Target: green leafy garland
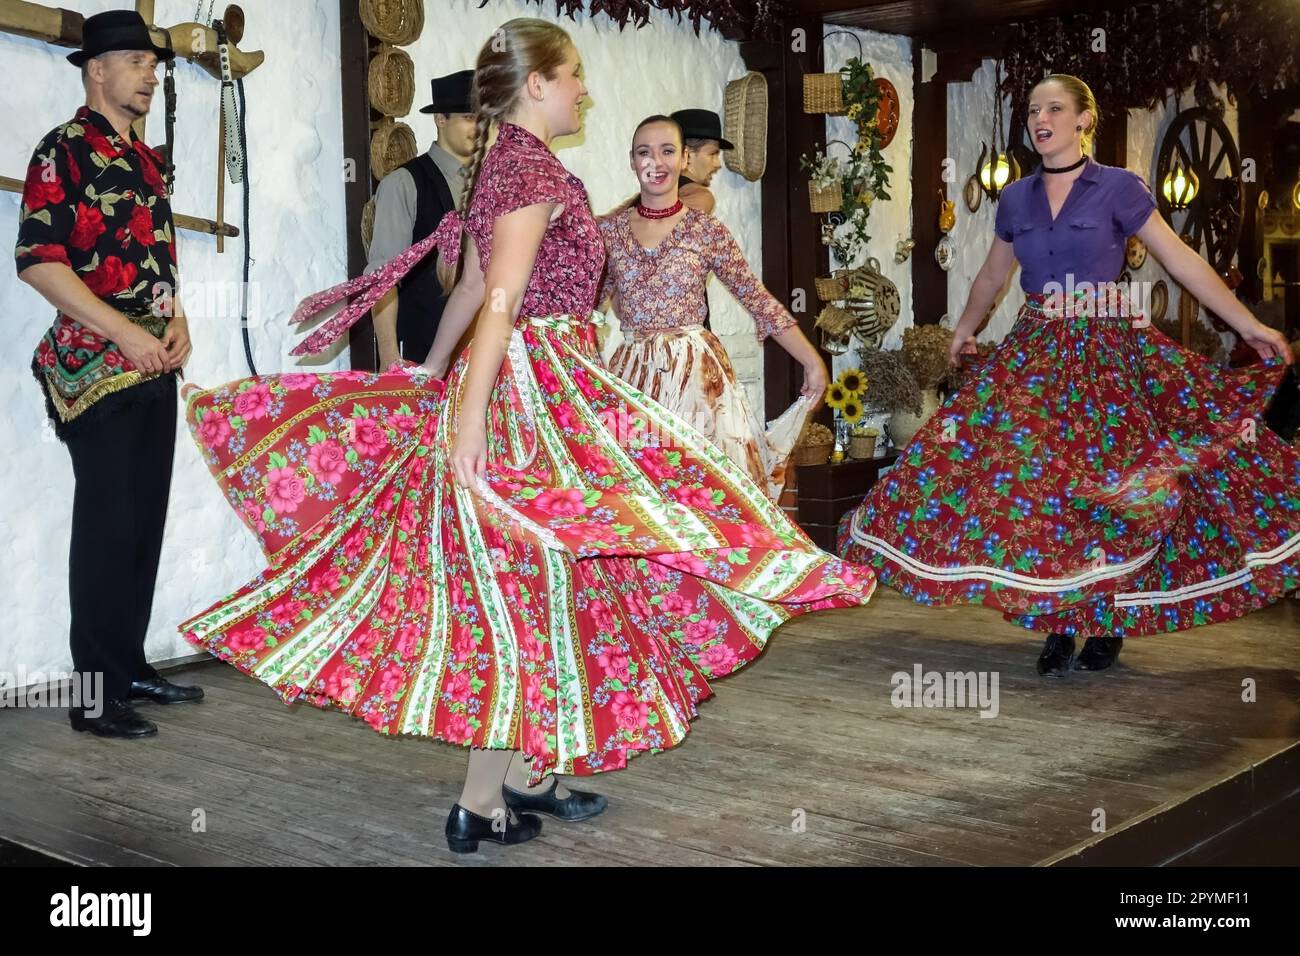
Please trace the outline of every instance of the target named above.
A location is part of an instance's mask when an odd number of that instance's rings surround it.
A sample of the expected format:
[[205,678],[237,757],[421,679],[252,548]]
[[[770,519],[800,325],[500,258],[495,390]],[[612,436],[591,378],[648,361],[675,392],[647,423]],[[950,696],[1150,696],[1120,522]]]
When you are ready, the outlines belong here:
[[813,183],[824,187],[838,177],[844,199],[841,208],[848,230],[832,237],[828,243],[840,266],[849,266],[865,248],[871,237],[866,229],[871,206],[876,199],[889,200],[889,174],[893,171],[881,153],[881,134],[877,122],[881,93],[870,65],[854,56],[841,69],[845,114],[857,127],[858,139],[848,160],[843,162],[825,153],[815,153],[813,157],[801,156],[801,169],[811,170]]
[[853,150],[858,179],[845,192],[845,212],[852,227],[852,242],[854,254],[870,240],[866,227],[871,204],[876,199],[889,200],[889,174],[894,170],[885,161],[881,152],[881,132],[878,127],[878,112],[882,92],[874,81],[875,77],[871,66],[853,57],[841,68],[847,117],[857,125],[858,141]]

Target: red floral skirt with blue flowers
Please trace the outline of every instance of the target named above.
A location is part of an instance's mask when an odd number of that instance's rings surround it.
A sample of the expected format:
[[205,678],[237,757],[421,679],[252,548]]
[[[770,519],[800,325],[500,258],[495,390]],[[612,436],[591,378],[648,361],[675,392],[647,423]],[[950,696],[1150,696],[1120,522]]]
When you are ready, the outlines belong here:
[[1088,315],[1084,310],[1048,309],[1042,296],[1030,296],[1006,338],[914,437],[898,463],[840,525],[839,551],[847,560],[872,566],[880,579],[922,605],[987,605],[1029,629],[1083,636],[1146,636],[1234,618],[1272,603],[1300,586],[1300,456],[1264,425],[1265,409],[1287,371],[1280,359],[1238,370],[1219,367],[1188,351],[1140,318]]

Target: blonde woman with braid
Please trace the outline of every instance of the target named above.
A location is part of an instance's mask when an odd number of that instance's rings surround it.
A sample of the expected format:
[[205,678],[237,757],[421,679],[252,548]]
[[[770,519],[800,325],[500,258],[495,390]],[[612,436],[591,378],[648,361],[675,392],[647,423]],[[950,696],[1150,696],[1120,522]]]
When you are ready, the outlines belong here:
[[[271,566],[241,590],[181,626],[187,638],[293,699],[346,711],[385,735],[416,735],[468,748],[469,766],[462,792],[445,825],[448,847],[470,853],[484,841],[517,845],[541,833],[539,814],[570,822],[593,817],[607,804],[602,796],[563,788],[554,774],[591,775],[681,743],[715,680],[755,659],[780,623],[803,612],[864,604],[875,586],[872,575],[817,550],[749,478],[699,434],[605,370],[598,359],[593,311],[605,250],[583,186],[547,148],[552,138],[577,132],[585,89],[578,52],[563,29],[536,19],[516,19],[504,24],[479,53],[474,83],[475,148],[467,168],[464,235],[449,224],[375,273],[308,299],[298,314],[310,314],[351,294],[357,298],[298,349],[324,348],[434,246],[459,261],[460,273],[425,365],[394,366],[387,374],[348,372],[246,379],[190,398],[188,419],[215,475],[267,549]],[[476,320],[474,340],[453,362],[454,342]]]

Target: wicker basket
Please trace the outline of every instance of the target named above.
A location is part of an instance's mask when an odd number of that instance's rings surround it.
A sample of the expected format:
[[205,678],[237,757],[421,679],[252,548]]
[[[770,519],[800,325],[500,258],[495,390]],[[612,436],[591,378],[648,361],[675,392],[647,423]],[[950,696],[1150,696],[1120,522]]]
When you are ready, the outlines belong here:
[[850,436],[848,451],[849,457],[858,460],[866,460],[874,458],[878,434],[868,434],[862,435],[854,434]]
[[381,41],[396,45],[409,45],[419,38],[424,24],[424,0],[360,0],[359,5],[360,16],[367,32]]
[[412,129],[404,123],[390,118],[386,118],[379,122],[372,135],[370,146],[370,162],[372,174],[376,180],[382,180],[388,173],[414,158],[418,154],[417,143]]
[[834,441],[816,444],[796,446],[791,459],[798,466],[822,465],[827,463],[834,448]]
[[847,288],[863,290],[860,298],[846,299],[845,306],[856,318],[855,331],[859,339],[870,348],[877,348],[885,335],[897,322],[901,308],[901,299],[898,287],[881,273],[879,261],[870,256],[865,264],[852,271],[846,281]]
[[807,74],[803,77],[803,109],[806,114],[840,114],[844,112],[843,79],[839,72]]
[[412,59],[403,49],[383,44],[379,51],[370,62],[368,70],[368,93],[371,106],[378,112],[386,116],[403,116],[410,112],[415,92],[415,71]]
[[837,180],[826,188],[820,188],[811,182],[809,184],[809,198],[810,210],[814,213],[822,213],[837,212],[841,210],[843,205],[843,196],[841,183]]
[[792,461],[797,465],[820,465],[826,463],[834,448],[834,433],[822,424],[809,420],[805,424],[792,455]]
[[373,235],[375,214],[375,200],[373,197],[364,204],[361,216],[361,235],[364,248],[368,256]]
[[828,276],[817,276],[814,280],[814,286],[818,299],[823,302],[832,302],[845,299],[848,289],[844,271],[838,271]]
[[857,320],[856,316],[847,310],[833,305],[826,305],[818,315],[815,321],[815,327],[836,336],[845,336],[851,333]]
[[765,171],[767,150],[768,106],[768,89],[765,77],[757,72],[749,72],[743,77],[726,84],[724,133],[734,144],[734,149],[724,151],[723,156],[727,168],[752,182],[760,179]]

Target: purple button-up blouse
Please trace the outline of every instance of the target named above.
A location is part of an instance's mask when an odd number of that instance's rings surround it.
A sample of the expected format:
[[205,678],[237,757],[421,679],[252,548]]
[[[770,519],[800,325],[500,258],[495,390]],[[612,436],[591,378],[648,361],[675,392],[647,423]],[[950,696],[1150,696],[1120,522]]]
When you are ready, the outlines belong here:
[[1115,281],[1124,267],[1125,240],[1142,228],[1157,203],[1143,179],[1128,170],[1106,166],[1089,159],[1074,184],[1056,219],[1052,219],[1041,170],[1007,186],[1001,195],[994,228],[998,237],[1013,244],[1015,255],[1021,266],[1021,285],[1024,292],[1043,293],[1046,286],[1054,282],[1068,288],[1072,276],[1074,285]]

